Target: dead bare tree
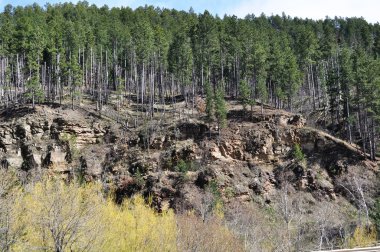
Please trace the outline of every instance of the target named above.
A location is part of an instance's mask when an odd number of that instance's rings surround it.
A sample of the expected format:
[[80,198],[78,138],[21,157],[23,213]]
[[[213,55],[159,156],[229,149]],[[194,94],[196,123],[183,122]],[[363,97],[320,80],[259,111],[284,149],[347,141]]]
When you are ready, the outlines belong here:
[[369,209],[368,207],[367,200],[365,197],[366,185],[364,179],[359,178],[355,176],[354,175],[351,179],[347,179],[343,181],[342,180],[339,184],[347,193],[351,198],[351,200],[355,203],[358,208],[359,220],[361,223],[361,217],[364,213],[367,227],[370,223],[369,216]]
[[244,240],[244,247],[245,251],[261,251],[263,246],[269,241],[276,243],[275,237],[279,237],[277,229],[273,228],[266,220],[265,216],[262,212],[262,209],[259,209],[252,205],[244,206],[238,202],[236,202],[231,204],[229,209],[226,214],[226,219],[228,227],[232,230],[240,237]]
[[333,205],[327,202],[325,202],[322,206],[322,207],[318,209],[315,216],[316,228],[318,232],[318,240],[317,238],[318,246],[318,250],[320,250],[329,248],[333,249],[333,244],[330,240],[329,233],[328,235],[329,230],[328,229],[333,225],[331,222],[330,218],[335,218],[331,216],[335,214],[334,213]]
[[210,191],[206,191],[200,202],[199,207],[199,209],[202,221],[205,222],[211,216],[213,208],[214,198],[211,192]]

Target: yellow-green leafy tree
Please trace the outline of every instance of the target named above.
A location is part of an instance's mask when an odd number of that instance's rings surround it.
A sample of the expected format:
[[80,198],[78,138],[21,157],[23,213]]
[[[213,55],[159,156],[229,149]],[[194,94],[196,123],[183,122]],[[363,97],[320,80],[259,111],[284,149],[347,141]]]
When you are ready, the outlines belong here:
[[145,204],[144,199],[140,196],[139,196],[131,200],[125,200],[121,206],[115,205],[111,200],[104,206],[102,216],[108,225],[104,233],[105,235],[105,241],[102,251],[176,251],[176,225],[174,213],[171,211],[160,213],[155,212],[152,208]]
[[92,184],[81,187],[74,183],[66,183],[60,180],[48,179],[47,178],[27,188],[27,192],[23,200],[26,210],[22,220],[25,226],[24,237],[17,244],[14,249],[22,251],[29,250],[80,251],[87,250],[101,246],[103,224],[101,220],[101,212],[99,208],[102,202],[100,187]]
[[11,247],[21,238],[23,231],[23,226],[22,222],[18,221],[20,216],[23,211],[22,205],[19,200],[22,196],[22,192],[17,179],[16,174],[12,171],[8,171],[0,168],[0,251],[10,251]]

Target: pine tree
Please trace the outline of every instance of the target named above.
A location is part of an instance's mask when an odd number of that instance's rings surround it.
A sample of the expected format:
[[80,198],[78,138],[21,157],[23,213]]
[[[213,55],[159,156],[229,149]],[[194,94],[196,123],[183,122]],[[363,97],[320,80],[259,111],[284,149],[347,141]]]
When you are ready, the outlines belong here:
[[241,80],[239,86],[240,100],[243,106],[243,110],[246,111],[247,107],[251,102],[250,95],[251,97],[251,92],[247,82],[245,80]]
[[206,106],[205,110],[206,114],[206,120],[208,123],[210,129],[210,125],[214,120],[214,96],[210,85],[209,82],[206,82],[205,88],[206,96]]
[[81,96],[82,80],[82,72],[80,66],[78,62],[78,58],[75,56],[74,55],[71,59],[69,68],[71,77],[71,85],[70,89],[71,97],[71,101],[72,109],[74,109],[74,101],[79,98],[79,100]]
[[226,102],[224,96],[225,96],[224,89],[222,86],[219,86],[216,91],[215,98],[215,116],[217,120],[218,126],[218,135],[220,136],[221,129],[226,127],[227,125],[227,111]]
[[258,77],[257,90],[258,94],[260,98],[261,108],[261,113],[263,116],[264,110],[264,103],[266,102],[268,94],[266,85],[265,78],[261,76]]
[[297,64],[295,55],[293,53],[288,45],[285,45],[284,54],[285,60],[283,76],[282,82],[283,81],[282,89],[283,91],[286,95],[289,110],[292,111],[293,107],[293,98],[298,91],[301,85],[300,76],[301,75]]
[[26,84],[27,92],[27,97],[31,99],[32,99],[32,106],[34,109],[36,101],[38,102],[39,101],[43,98],[43,92],[40,85],[38,76],[35,75],[28,80]]
[[[266,45],[268,44],[267,39],[268,39],[263,30],[259,30],[260,34],[261,34],[255,41],[253,48],[254,75],[256,82],[256,91],[261,103],[261,114],[263,114],[264,101],[266,103],[268,96],[267,86],[266,83],[267,79],[268,59],[268,48]],[[253,103],[251,106],[252,107]]]
[[190,43],[190,39],[186,35],[180,32],[176,34],[171,45],[170,45],[168,58],[169,64],[169,70],[175,77],[180,84],[181,88],[182,94],[185,98],[186,104],[188,103],[188,88],[191,82],[193,63],[192,52]]

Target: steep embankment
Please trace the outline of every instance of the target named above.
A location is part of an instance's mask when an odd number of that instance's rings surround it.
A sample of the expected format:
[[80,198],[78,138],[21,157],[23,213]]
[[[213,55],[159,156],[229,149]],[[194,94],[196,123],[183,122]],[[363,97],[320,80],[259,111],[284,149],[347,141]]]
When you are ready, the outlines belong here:
[[[233,202],[254,202],[262,204],[278,202],[280,192],[286,188],[286,193],[294,194],[299,192],[312,205],[325,200],[333,202],[343,200],[356,204],[355,191],[365,188],[365,196],[370,198],[377,194],[376,181],[377,164],[367,160],[363,154],[353,146],[328,134],[305,126],[305,120],[300,116],[282,111],[266,109],[263,116],[256,107],[252,115],[232,105],[228,115],[228,126],[219,136],[196,116],[179,119],[168,118],[144,123],[135,127],[125,127],[109,118],[100,116],[95,111],[81,109],[73,110],[56,106],[39,105],[34,109],[26,107],[1,112],[0,133],[0,155],[1,165],[6,168],[14,167],[22,174],[26,175],[41,171],[68,176],[79,176],[87,180],[98,180],[103,182],[106,187],[115,189],[118,201],[137,192],[152,196],[154,205],[159,209],[170,207],[178,211],[193,209],[204,215],[205,199],[211,190],[211,197],[218,197],[227,205]],[[296,144],[300,145],[306,160],[296,160],[292,154]]]

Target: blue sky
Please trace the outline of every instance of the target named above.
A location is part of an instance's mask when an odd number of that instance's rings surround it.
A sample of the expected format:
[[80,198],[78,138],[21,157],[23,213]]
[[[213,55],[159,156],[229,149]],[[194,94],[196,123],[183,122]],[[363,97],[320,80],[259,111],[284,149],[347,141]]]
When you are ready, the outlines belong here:
[[[256,15],[263,13],[268,15],[285,13],[295,18],[295,16],[305,18],[322,19],[326,16],[335,17],[335,16],[350,17],[363,17],[372,24],[380,21],[380,0],[155,0],[86,0],[91,4],[95,4],[99,6],[106,4],[110,7],[125,6],[129,6],[133,8],[146,5],[145,4],[188,11],[192,6],[196,13],[202,12],[206,9],[212,13],[221,16],[225,14],[236,15],[243,18],[246,14],[252,13]],[[64,2],[61,0],[0,0],[0,8],[3,9],[6,4],[11,4],[15,6],[20,5],[27,5],[36,2],[43,6],[46,2],[55,3]],[[78,1],[73,0],[74,3]]]

